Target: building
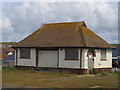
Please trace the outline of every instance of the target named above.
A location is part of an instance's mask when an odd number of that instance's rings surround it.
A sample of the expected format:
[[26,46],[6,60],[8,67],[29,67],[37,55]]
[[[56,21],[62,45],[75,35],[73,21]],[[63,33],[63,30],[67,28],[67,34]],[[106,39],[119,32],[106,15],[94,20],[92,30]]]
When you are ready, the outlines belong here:
[[113,57],[120,57],[120,45],[118,44],[119,45],[113,44],[116,48],[117,49],[113,49],[112,54]]
[[18,42],[0,42],[0,52],[1,58],[0,56],[0,61],[8,57],[9,56],[14,54],[14,49],[12,48],[10,48]]
[[16,44],[16,42],[15,42],[0,42],[0,47],[4,48],[8,48],[13,47],[11,46]]
[[4,67],[10,66],[14,66],[14,50],[15,49],[11,48],[13,44],[14,45],[18,42],[0,42],[0,56],[1,54],[0,59],[0,64],[2,67],[6,66]]
[[82,22],[75,22],[55,23],[50,23],[42,25],[41,28],[40,28],[24,39],[12,47],[15,48],[15,63],[16,67],[27,68],[51,68],[58,69],[61,71],[72,73],[77,73],[86,74],[90,72],[88,71],[95,69],[95,70],[99,70],[110,71],[112,67],[112,49],[115,48],[93,32],[89,29],[87,27],[84,21],[80,21]]
[[0,61],[0,64],[2,64],[2,67],[14,67],[14,56],[16,55],[13,54],[9,56]]

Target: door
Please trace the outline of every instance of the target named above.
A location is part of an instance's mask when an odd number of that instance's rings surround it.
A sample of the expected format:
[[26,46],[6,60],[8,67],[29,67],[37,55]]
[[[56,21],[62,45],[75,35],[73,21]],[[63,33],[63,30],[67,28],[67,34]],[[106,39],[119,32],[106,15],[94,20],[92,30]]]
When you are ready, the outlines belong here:
[[38,66],[40,67],[44,67],[57,68],[58,66],[58,50],[41,50],[39,51],[38,62]]
[[93,52],[89,52],[88,59],[88,68],[89,70],[93,70],[94,66],[94,63]]

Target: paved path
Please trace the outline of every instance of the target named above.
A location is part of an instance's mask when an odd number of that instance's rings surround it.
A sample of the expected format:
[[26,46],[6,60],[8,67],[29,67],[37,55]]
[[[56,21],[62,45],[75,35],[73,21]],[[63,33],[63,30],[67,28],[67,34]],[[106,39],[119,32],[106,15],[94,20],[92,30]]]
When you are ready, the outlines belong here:
[[91,86],[93,87],[89,87],[92,88],[100,88],[100,86]]
[[115,72],[120,72],[120,68],[114,68],[116,67],[112,68],[112,71]]
[[0,85],[0,89],[3,88],[40,88],[38,87],[31,87],[25,86],[13,85]]

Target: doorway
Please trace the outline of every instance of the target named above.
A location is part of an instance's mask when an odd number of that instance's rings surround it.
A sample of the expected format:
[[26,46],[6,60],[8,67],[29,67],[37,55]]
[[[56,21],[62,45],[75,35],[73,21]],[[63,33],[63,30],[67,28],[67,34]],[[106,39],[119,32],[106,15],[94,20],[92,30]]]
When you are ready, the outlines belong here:
[[39,51],[38,62],[38,66],[40,67],[44,67],[57,68],[58,66],[58,50],[41,50]]
[[91,70],[93,70],[94,66],[94,54],[91,50],[88,54],[88,68],[89,72]]

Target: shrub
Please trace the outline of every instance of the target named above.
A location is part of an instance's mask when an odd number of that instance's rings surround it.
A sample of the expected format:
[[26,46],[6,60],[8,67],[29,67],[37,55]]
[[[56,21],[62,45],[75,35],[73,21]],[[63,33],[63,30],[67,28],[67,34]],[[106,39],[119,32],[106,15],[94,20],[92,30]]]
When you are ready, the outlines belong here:
[[99,72],[99,76],[103,76],[102,77],[109,75],[109,74],[105,72],[101,72],[100,74]]
[[2,67],[2,70],[14,70],[15,68],[7,66],[8,67]]
[[110,74],[102,70],[99,70],[97,73],[98,75],[102,77],[110,75]]
[[93,70],[89,70],[89,74],[97,74],[97,72],[94,68]]
[[96,74],[102,77],[109,75],[109,73],[104,72],[106,71],[101,70],[97,70],[97,72],[94,68],[93,70],[89,70],[89,73],[92,74]]

